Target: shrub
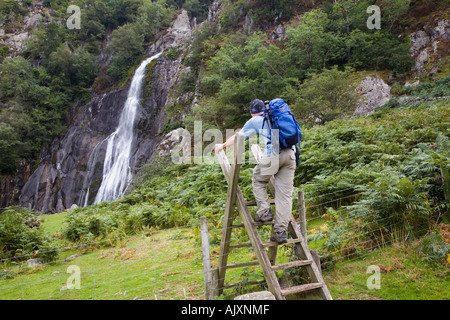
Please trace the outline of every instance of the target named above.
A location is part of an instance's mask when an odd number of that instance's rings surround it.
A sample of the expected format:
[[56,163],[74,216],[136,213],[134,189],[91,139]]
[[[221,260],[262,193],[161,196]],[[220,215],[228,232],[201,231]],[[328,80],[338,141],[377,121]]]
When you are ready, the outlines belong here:
[[114,76],[118,79],[121,79],[127,75],[131,67],[137,62],[138,58],[142,55],[144,47],[144,36],[140,33],[139,28],[136,24],[126,24],[113,32],[111,36],[111,40],[108,46],[108,50],[113,53],[113,57],[111,65],[107,72]]
[[422,254],[422,259],[432,264],[437,264],[442,262],[447,258],[450,253],[450,244],[446,243],[442,235],[436,232],[431,232],[428,236],[424,237],[421,244],[415,249]]
[[25,260],[34,257],[38,258],[41,262],[48,262],[56,260],[58,253],[54,244],[52,244],[50,237],[44,234],[43,230],[38,225],[38,219],[34,212],[20,207],[10,207],[0,214],[0,260],[8,258],[17,261]]
[[348,207],[351,212],[351,216],[355,218],[362,217],[369,221],[373,221],[381,227],[386,227],[391,231],[396,228],[403,228],[406,230],[414,229],[420,231],[427,222],[432,212],[427,199],[427,179],[414,180],[401,174],[387,167],[379,177],[365,187],[359,188],[364,190],[362,198],[353,205]]
[[450,96],[450,76],[441,78],[437,81],[433,82],[427,82],[421,83],[417,86],[403,87],[401,93],[414,96],[421,97],[439,97]]
[[291,96],[293,110],[300,119],[318,119],[322,122],[329,121],[343,114],[352,114],[358,100],[354,90],[355,86],[354,82],[355,76],[353,69],[347,68],[342,72],[335,66],[330,69],[325,70],[319,74],[314,74],[296,89],[293,88]]

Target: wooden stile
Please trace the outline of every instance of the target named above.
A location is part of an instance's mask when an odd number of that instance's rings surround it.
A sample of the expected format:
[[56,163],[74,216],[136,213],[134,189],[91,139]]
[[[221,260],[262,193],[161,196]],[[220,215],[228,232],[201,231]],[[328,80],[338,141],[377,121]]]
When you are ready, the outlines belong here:
[[[256,205],[252,201],[246,202],[238,185],[240,169],[240,162],[244,148],[244,136],[238,133],[234,144],[233,163],[229,164],[226,153],[222,150],[216,154],[227,182],[228,186],[222,236],[219,255],[218,276],[217,284],[218,288],[218,294],[222,294],[224,288],[228,288],[239,284],[225,284],[226,269],[255,265],[260,265],[268,287],[277,300],[284,300],[286,295],[316,289],[325,300],[333,300],[324,281],[320,270],[308,247],[304,237],[293,217],[289,223],[288,231],[291,237],[286,244],[294,246],[294,252],[299,260],[281,264],[276,264],[276,259],[278,244],[274,242],[262,242],[256,228],[261,225],[273,225],[273,223],[255,223],[248,209],[247,205]],[[289,288],[281,288],[280,284],[274,271],[292,267],[305,267],[313,283]],[[251,247],[255,250],[257,261],[228,265],[228,257],[230,248]],[[249,236],[250,243],[230,245],[231,229],[244,226]],[[262,153],[258,145],[252,145],[251,149],[257,161],[261,158]],[[233,225],[235,213],[236,207],[243,224]],[[268,185],[273,196],[275,196],[274,177],[271,177]],[[265,251],[265,247],[269,247],[269,252]]]

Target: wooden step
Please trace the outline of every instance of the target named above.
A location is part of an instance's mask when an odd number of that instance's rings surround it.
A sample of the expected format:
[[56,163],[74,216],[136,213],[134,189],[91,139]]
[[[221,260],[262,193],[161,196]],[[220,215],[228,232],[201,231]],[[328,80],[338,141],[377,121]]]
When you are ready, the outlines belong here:
[[[230,249],[246,247],[252,247],[252,245],[249,241],[248,243],[241,243],[232,245],[228,245]],[[279,245],[277,242],[267,241],[266,242],[262,242],[262,245],[265,247],[273,247]],[[287,243],[281,244],[281,245],[285,245],[297,243],[301,242],[301,239],[287,239]]]
[[301,241],[301,239],[287,239],[287,242],[282,244],[278,244],[277,242],[270,241],[266,242],[262,242],[263,246],[266,247],[272,247],[280,245],[287,245],[291,244],[300,243]]
[[232,283],[228,284],[224,284],[223,288],[226,289],[227,289],[238,286],[243,285],[243,286],[250,285],[260,284],[265,283],[265,279],[261,280],[248,280],[248,281]]
[[233,268],[237,268],[251,266],[259,265],[259,262],[257,261],[252,261],[250,262],[238,263],[226,265],[225,268],[228,269]]
[[307,291],[323,287],[323,284],[321,283],[308,283],[310,284],[305,284],[293,287],[281,289],[281,294],[284,296],[291,294],[293,294]]
[[[246,201],[245,204],[247,206],[256,206],[257,204],[255,200],[250,200],[252,201]],[[269,203],[273,205],[274,203],[275,205],[275,200],[273,199],[269,199]]]
[[[273,219],[272,221],[266,222],[254,222],[253,220],[253,224],[256,226],[269,225],[273,225],[274,223]],[[246,226],[243,224],[238,224],[236,225],[231,225],[230,228],[242,228]]]
[[301,266],[310,265],[312,264],[312,260],[297,260],[299,261],[295,261],[284,263],[271,266],[272,270],[285,269],[287,268]]

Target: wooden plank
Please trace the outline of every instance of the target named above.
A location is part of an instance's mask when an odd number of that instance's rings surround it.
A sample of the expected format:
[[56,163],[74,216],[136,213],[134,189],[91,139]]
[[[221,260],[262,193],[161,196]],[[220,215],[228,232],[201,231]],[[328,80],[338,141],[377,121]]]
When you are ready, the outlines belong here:
[[[219,269],[219,288],[221,294],[222,292],[222,287],[224,283],[226,270],[225,266],[227,265],[229,246],[231,235],[231,226],[234,219],[234,211],[239,178],[241,158],[243,150],[244,136],[237,133],[234,144],[234,152],[233,165],[230,166],[228,181],[227,200],[225,208],[225,212],[224,219],[222,236],[220,250],[218,269]],[[223,161],[228,161],[223,150],[222,151],[224,157]]]
[[[274,223],[274,221],[262,222],[256,222],[252,221],[252,222],[254,225],[260,227],[258,226],[269,225],[273,225]],[[230,228],[241,228],[246,226],[242,223],[243,224],[231,225]]]
[[267,283],[270,291],[272,292],[277,300],[284,300],[284,298],[281,294],[281,289],[277,278],[274,272],[270,269],[270,262],[266,252],[259,237],[259,235],[254,224],[252,223],[252,219],[247,207],[245,205],[244,197],[238,188],[237,199],[238,199],[237,204],[239,212],[253,246]]
[[272,266],[272,270],[285,269],[292,267],[304,266],[309,265],[312,263],[312,260],[297,260],[299,261],[294,261],[280,264],[274,265]]
[[321,283],[325,284],[321,287],[320,293],[323,299],[328,300],[332,300],[331,295],[324,281],[321,273],[318,268],[318,267],[314,261],[310,251],[305,241],[302,236],[299,228],[296,222],[292,216],[290,222],[288,225],[288,229],[291,234],[293,238],[302,239],[299,243],[294,246],[296,255],[302,260],[313,260],[312,264],[306,267],[308,273],[312,281],[316,283]]
[[299,213],[299,220],[301,233],[306,242],[307,240],[307,236],[306,215],[305,202],[304,195],[304,191],[300,190],[298,193]]
[[[283,245],[287,245],[296,243],[300,242],[300,239],[287,239],[287,243],[282,244],[278,244],[277,242],[268,241],[262,242],[262,245],[265,247],[269,247]],[[241,243],[232,245],[228,245],[230,249],[246,247],[250,247],[253,245],[249,242],[247,243]]]
[[286,296],[286,295],[298,293],[324,287],[322,283],[308,283],[310,284],[305,284],[289,288],[282,289],[281,291],[282,295]]
[[205,300],[213,300],[212,283],[211,271],[210,254],[209,242],[208,235],[208,231],[206,217],[202,216],[200,219],[201,232],[202,252],[204,272],[205,294]]
[[320,257],[317,250],[310,250],[311,254],[313,258],[313,260],[317,266],[320,273],[322,273],[321,266]]
[[268,247],[275,246],[285,245],[294,244],[300,242],[300,239],[287,239],[287,242],[282,244],[279,244],[276,242],[271,241],[265,242],[262,243],[264,247]]
[[[245,205],[248,206],[256,206],[257,204],[255,200],[250,200],[252,201],[246,201]],[[275,200],[273,199],[269,199],[269,203],[273,205],[274,203],[275,205]]]
[[253,244],[249,242],[247,243],[241,243],[237,244],[229,245],[229,249],[233,249],[247,247],[251,247],[252,245]]
[[219,292],[218,281],[219,277],[218,268],[213,268],[211,271],[211,288],[210,288],[212,296],[215,297],[215,296],[219,296]]
[[[245,205],[245,201],[241,191],[237,186],[237,200],[236,202],[238,210],[244,224],[257,257],[260,264],[269,289],[278,300],[284,300],[284,298],[281,294],[281,289],[275,274],[270,268],[270,262],[265,251],[264,247],[263,247],[255,226],[252,222],[253,220],[248,209]],[[219,162],[226,177],[230,177],[230,166],[222,149],[218,154]]]
[[243,282],[239,282],[227,284],[224,285],[224,289],[226,289],[241,285],[249,285],[260,284],[265,282],[265,280],[250,280]]
[[243,267],[259,265],[259,261],[250,261],[252,262],[247,262],[239,263],[229,264],[224,267],[227,269],[235,268],[239,268]]

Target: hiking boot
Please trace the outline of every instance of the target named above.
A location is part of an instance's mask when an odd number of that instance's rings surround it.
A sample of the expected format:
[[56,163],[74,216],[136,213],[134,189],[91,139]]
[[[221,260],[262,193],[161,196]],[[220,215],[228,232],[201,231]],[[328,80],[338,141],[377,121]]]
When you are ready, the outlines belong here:
[[287,243],[287,232],[285,231],[281,231],[283,232],[273,232],[275,233],[271,235],[270,240],[279,244]]
[[267,211],[263,214],[261,216],[255,215],[255,222],[268,222],[273,220],[272,211],[270,208],[268,211]]

